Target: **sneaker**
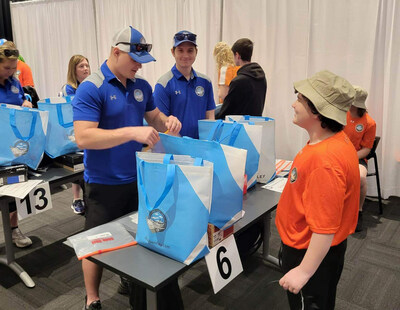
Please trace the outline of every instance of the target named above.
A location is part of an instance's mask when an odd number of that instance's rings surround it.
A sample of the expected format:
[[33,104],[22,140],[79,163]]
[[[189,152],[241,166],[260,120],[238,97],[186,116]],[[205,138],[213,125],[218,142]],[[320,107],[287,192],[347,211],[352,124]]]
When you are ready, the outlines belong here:
[[84,214],[85,212],[85,208],[84,201],[81,199],[77,199],[75,200],[74,200],[71,206],[75,214]]
[[118,293],[124,295],[128,295],[129,293],[129,280],[123,277],[120,277],[120,283],[118,287]]
[[32,245],[32,240],[21,232],[19,228],[16,228],[12,230],[12,241],[17,247],[22,248]]
[[85,303],[83,309],[84,310],[100,310],[102,309],[101,302],[100,300],[93,301],[90,305],[87,305],[87,296],[85,296]]
[[363,229],[363,220],[362,213],[360,210],[359,212],[357,225],[355,231],[356,232],[361,232]]

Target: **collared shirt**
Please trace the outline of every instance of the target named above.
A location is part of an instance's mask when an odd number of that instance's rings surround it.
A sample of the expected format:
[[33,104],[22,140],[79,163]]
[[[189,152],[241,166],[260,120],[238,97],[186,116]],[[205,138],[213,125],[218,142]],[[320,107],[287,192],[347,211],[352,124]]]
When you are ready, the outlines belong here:
[[[110,70],[105,61],[99,71],[91,75],[81,83],[76,93],[72,103],[74,121],[89,121],[98,123],[98,128],[107,129],[115,129],[130,126],[143,126],[143,119],[145,112],[152,111],[155,107],[152,96],[152,89],[148,82],[142,78],[136,75],[135,79],[127,80],[126,89],[118,79]],[[84,173],[84,178],[86,182],[93,183],[113,185],[130,183],[136,180],[136,161],[135,152],[142,150],[142,144],[135,141],[128,142],[108,149],[98,150],[85,150],[84,161],[85,170]]]
[[215,110],[215,105],[212,86],[210,79],[206,76],[192,69],[191,78],[188,80],[181,74],[174,64],[172,69],[161,77],[156,84],[153,96],[156,105],[166,116],[173,115],[179,119],[182,124],[182,128],[180,132],[181,136],[188,136],[194,138],[198,138],[198,120],[206,118],[206,111]]
[[3,103],[17,105],[21,106],[26,98],[23,90],[18,79],[17,79],[13,77],[9,77],[9,78],[5,80],[5,85],[0,85],[0,103]]

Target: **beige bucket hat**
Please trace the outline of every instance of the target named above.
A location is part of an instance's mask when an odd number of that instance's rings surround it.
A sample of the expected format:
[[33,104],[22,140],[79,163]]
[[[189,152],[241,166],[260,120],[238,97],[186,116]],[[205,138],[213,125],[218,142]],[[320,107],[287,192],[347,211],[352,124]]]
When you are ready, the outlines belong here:
[[294,88],[300,93],[310,100],[320,114],[330,119],[334,120],[343,125],[346,125],[346,114],[354,101],[355,94],[356,92],[352,85],[345,79],[327,70],[325,70],[317,73],[307,79],[300,81],[294,83]]
[[367,91],[359,86],[353,85],[353,89],[354,88],[356,92],[354,102],[351,104],[354,106],[365,110],[367,109],[365,104],[366,98],[367,100],[368,95]]

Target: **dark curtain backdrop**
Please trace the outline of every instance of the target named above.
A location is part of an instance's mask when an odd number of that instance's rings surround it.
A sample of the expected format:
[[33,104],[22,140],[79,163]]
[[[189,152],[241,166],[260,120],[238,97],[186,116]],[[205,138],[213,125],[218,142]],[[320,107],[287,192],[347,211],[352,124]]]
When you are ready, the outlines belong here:
[[5,38],[8,40],[13,40],[12,31],[11,21],[10,4],[10,0],[0,0],[1,1],[0,10],[0,40],[1,38]]

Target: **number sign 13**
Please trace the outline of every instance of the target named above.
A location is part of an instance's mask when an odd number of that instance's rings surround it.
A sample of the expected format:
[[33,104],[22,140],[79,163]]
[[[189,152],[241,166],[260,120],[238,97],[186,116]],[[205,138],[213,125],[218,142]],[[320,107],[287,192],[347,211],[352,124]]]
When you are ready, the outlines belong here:
[[214,292],[215,294],[231,281],[233,279],[243,271],[243,269],[238,251],[235,240],[233,235],[232,235],[221,242],[211,249],[209,254],[205,257]]
[[37,185],[24,199],[15,198],[16,202],[18,215],[18,219],[21,220],[28,217],[48,210],[52,208],[51,194],[48,181]]

